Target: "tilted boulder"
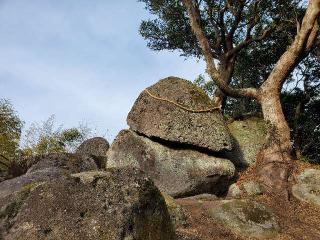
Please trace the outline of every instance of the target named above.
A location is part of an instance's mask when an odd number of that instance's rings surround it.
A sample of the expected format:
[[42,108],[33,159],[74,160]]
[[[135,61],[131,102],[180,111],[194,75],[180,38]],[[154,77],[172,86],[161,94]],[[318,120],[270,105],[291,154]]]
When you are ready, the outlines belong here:
[[129,168],[127,169],[111,169],[102,172],[86,172],[74,174],[67,178],[43,183],[33,184],[20,189],[20,191],[12,195],[4,197],[0,196],[0,238],[7,240],[43,240],[47,239],[76,240],[98,239],[113,240],[133,239],[140,240],[174,240],[174,232],[164,200],[159,191],[150,180],[139,170]]
[[212,156],[205,153],[190,149],[181,148],[177,146],[170,147],[137,134],[130,130],[122,130],[118,135],[108,151],[108,156],[107,167],[118,167],[133,166],[139,168],[148,174],[153,180],[159,189],[174,197],[180,197],[203,193],[220,193],[226,190],[231,178],[234,176],[235,168],[231,161],[221,158]]
[[245,167],[253,165],[256,162],[257,156],[259,152],[265,143],[267,131],[267,127],[263,119],[256,117],[252,117],[244,120],[238,120],[234,121],[228,125],[228,127],[232,135],[234,144],[233,142],[234,149],[230,152],[226,153],[227,157],[238,166],[245,166]]
[[93,158],[96,162],[99,168],[105,167],[104,166],[106,159],[106,155],[109,148],[109,144],[107,140],[101,137],[95,137],[85,141],[80,145],[76,151],[77,154],[80,154],[89,156]]
[[209,97],[198,87],[186,80],[174,77],[170,77],[160,81],[142,92],[136,101],[127,118],[127,122],[131,129],[149,137],[159,138],[165,140],[198,147],[218,152],[218,151],[231,150],[232,146],[231,136],[221,113],[213,104]]

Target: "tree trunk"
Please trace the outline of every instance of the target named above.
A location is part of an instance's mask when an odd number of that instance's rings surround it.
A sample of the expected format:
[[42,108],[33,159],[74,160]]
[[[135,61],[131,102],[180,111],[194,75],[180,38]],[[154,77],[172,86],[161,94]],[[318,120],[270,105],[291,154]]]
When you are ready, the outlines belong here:
[[261,90],[260,101],[264,117],[268,125],[268,131],[266,144],[260,153],[257,161],[258,175],[266,191],[274,195],[289,198],[289,178],[291,174],[293,165],[291,154],[290,130],[282,110],[279,94],[277,89]]
[[[220,64],[219,70],[221,77],[223,80],[225,84],[229,85],[231,81],[232,76],[234,71],[234,59],[233,59],[226,61],[223,56],[220,60]],[[222,111],[224,111],[226,104],[227,97],[225,93],[218,88],[217,88],[216,92],[215,90],[214,102],[217,106],[221,106]]]
[[302,157],[302,142],[301,131],[301,127],[299,123],[299,121],[301,117],[303,111],[302,107],[303,103],[303,100],[301,100],[297,105],[295,109],[294,121],[293,132],[294,145],[296,158],[299,159]]

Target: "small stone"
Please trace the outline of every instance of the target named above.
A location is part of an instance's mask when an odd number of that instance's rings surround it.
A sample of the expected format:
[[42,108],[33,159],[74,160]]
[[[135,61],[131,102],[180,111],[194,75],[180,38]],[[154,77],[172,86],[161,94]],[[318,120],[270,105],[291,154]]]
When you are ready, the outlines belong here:
[[243,187],[245,191],[248,196],[253,196],[262,194],[262,190],[260,184],[254,181],[243,182]]

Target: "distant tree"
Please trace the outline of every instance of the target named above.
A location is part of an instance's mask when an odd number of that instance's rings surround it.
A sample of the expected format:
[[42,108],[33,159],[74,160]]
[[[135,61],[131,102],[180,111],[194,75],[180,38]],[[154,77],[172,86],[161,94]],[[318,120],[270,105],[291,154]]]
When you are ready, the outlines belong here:
[[23,155],[26,156],[42,154],[55,153],[68,152],[72,152],[85,140],[90,137],[92,130],[85,125],[81,124],[77,127],[64,129],[62,125],[56,127],[55,121],[55,117],[53,114],[49,119],[41,123],[33,123],[30,128],[25,131],[24,142],[22,148]]
[[5,99],[0,99],[0,170],[6,170],[17,155],[19,146],[19,143],[21,135],[21,131],[23,124],[13,107],[9,100]]

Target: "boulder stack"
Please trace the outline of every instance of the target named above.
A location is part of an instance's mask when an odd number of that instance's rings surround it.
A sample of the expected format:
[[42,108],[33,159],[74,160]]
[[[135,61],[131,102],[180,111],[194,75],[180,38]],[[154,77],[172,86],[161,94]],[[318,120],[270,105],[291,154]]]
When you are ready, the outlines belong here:
[[225,152],[232,150],[232,137],[220,111],[203,91],[189,81],[173,77],[169,77],[144,90],[134,104],[126,120],[131,129],[121,131],[109,149],[107,159],[107,168],[114,167],[134,166],[144,170],[160,189],[174,197],[181,197],[204,193],[210,193],[219,194],[226,191],[229,183],[235,173],[235,168],[232,162],[224,158]]

